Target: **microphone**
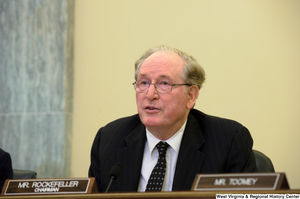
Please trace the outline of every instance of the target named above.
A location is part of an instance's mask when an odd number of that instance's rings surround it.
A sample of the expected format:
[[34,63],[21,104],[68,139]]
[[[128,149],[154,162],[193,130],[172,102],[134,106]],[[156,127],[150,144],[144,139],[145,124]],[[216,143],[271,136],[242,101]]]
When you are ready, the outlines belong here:
[[114,165],[111,170],[110,175],[110,181],[108,186],[105,192],[105,193],[108,192],[109,189],[111,185],[113,180],[116,180],[119,176],[121,172],[122,168],[122,166],[118,163]]

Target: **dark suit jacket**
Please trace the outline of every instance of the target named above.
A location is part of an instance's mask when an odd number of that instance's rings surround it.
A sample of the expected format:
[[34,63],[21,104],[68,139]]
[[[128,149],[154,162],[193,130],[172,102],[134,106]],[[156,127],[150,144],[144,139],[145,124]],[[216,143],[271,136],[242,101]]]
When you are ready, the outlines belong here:
[[11,179],[13,178],[13,174],[12,167],[11,159],[10,155],[7,152],[3,151],[0,147],[0,193],[1,191],[6,179]]
[[[248,130],[240,124],[234,121],[211,116],[205,114],[197,110],[193,109],[189,114],[187,124],[183,136],[177,161],[172,190],[190,190],[196,174],[201,173],[217,173],[240,172],[251,172],[255,171],[256,165],[254,155],[252,151],[253,140]],[[123,169],[118,179],[114,181],[110,188],[109,192],[128,192],[137,191],[141,173],[142,162],[146,137],[145,127],[141,122],[138,115],[134,115],[129,117],[123,118],[110,123],[98,131],[93,144],[91,152],[91,163],[88,176],[96,178],[99,191],[105,191],[110,180],[110,171],[114,164],[119,163],[122,165]]]

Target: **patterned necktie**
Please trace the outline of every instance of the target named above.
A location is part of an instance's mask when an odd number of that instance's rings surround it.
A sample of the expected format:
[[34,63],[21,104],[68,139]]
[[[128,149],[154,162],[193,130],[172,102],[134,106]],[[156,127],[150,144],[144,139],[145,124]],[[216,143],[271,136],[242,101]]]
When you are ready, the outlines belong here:
[[148,183],[146,187],[146,191],[161,191],[162,189],[163,184],[166,170],[166,152],[169,146],[168,143],[164,142],[159,142],[156,146],[157,150],[158,148],[159,155],[157,163],[153,169],[153,170],[148,181]]

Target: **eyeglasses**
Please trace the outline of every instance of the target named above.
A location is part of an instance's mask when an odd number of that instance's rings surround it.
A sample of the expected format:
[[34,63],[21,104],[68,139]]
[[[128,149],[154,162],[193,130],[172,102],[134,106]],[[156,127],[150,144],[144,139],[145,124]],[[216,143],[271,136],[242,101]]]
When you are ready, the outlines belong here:
[[147,92],[150,86],[150,85],[154,85],[157,92],[160,93],[168,93],[172,91],[173,86],[193,86],[190,84],[172,84],[165,81],[160,81],[153,84],[151,82],[143,80],[139,81],[133,82],[134,88],[137,92]]

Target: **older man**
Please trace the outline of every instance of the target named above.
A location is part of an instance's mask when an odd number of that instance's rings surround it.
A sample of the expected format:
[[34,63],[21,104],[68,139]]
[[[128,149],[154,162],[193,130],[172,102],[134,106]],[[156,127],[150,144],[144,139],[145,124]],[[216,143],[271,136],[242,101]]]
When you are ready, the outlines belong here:
[[193,108],[205,77],[204,71],[194,58],[179,50],[166,46],[158,46],[147,51],[135,64],[136,69],[134,87],[136,91],[136,99],[138,114],[128,117],[119,119],[110,123],[98,131],[93,144],[91,154],[91,161],[89,176],[96,178],[99,191],[105,190],[110,180],[110,171],[114,164],[119,163],[123,168],[120,177],[112,185],[109,191],[162,191],[189,190],[197,173],[254,172],[256,167],[254,155],[252,149],[253,142],[249,131],[242,125],[234,121],[207,115]]

